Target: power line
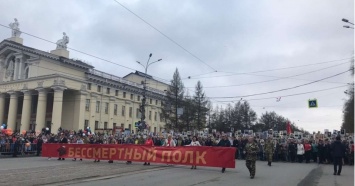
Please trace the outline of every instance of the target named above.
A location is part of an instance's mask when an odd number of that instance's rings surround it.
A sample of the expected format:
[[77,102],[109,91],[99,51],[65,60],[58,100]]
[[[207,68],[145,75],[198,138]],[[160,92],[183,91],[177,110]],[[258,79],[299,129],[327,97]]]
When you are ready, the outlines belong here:
[[[268,72],[282,70],[298,68],[307,67],[309,66],[320,65],[328,63],[332,63],[341,61],[346,60],[353,59],[353,57],[349,57],[351,58],[345,58],[336,60],[321,62],[305,65],[296,66],[280,68],[266,70],[256,71],[248,72],[244,72],[238,73],[230,72],[218,71],[221,72],[226,73],[230,73],[232,74],[222,75],[214,76],[204,77],[194,78],[194,76],[191,76],[187,78],[182,79],[200,79],[209,78],[222,77],[238,75],[252,75],[259,76],[255,74],[254,73]],[[262,75],[258,75],[260,76]]]
[[[351,63],[349,62],[345,62],[340,64],[335,65],[320,69],[299,74],[285,77],[272,76],[262,75],[256,75],[258,76],[273,77],[277,78],[276,79],[261,81],[257,82],[247,83],[232,85],[215,86],[203,87],[204,88],[217,88],[232,87],[241,86],[257,84],[268,82],[276,81],[284,79],[291,79],[300,80],[309,81],[313,81],[315,80],[310,80],[302,79],[292,78],[295,77],[304,75],[309,74],[320,71],[335,67],[345,64]],[[324,81],[324,82],[331,83],[345,84],[347,83],[331,82]],[[188,87],[191,88],[193,87]]]
[[170,41],[176,45],[189,54],[200,62],[212,69],[214,71],[216,71],[216,69],[212,67],[212,66],[208,64],[200,58],[191,52],[174,40],[170,37],[165,34],[157,28],[141,17],[128,8],[118,1],[116,0],[114,0],[115,2],[131,13],[139,19],[155,30]]
[[212,98],[241,98],[255,96],[267,94],[271,94],[272,93],[284,91],[293,89],[308,85],[319,82],[323,80],[331,78],[344,74],[349,71],[353,69],[349,69],[349,70],[336,74],[331,76],[314,81],[304,84],[299,85],[292,87],[281,89],[273,91],[266,92],[262,93],[250,94],[251,95],[237,96],[221,97],[209,97]]
[[[342,85],[344,86],[340,86],[324,89],[314,91],[304,92],[295,94],[283,95],[277,97],[281,97],[283,98],[286,97],[290,97],[302,95],[307,94],[318,92],[320,92],[336,89],[344,87],[347,87],[347,85]],[[255,101],[271,99],[275,99],[276,97],[267,97],[265,98],[261,98],[249,99],[244,100],[246,101]],[[217,100],[215,101],[223,103],[226,102],[237,102],[241,100],[237,100],[221,101]]]

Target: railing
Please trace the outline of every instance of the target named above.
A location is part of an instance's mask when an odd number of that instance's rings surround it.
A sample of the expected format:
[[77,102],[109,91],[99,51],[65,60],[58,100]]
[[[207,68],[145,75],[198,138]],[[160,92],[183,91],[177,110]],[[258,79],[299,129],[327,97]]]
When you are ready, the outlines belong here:
[[[26,146],[26,144],[19,144],[17,148],[17,155],[32,154],[36,154],[37,152],[37,144],[31,144]],[[12,143],[9,143],[5,144],[1,144],[0,147],[0,157],[3,156],[9,155],[13,155],[15,149],[15,145]]]
[[[125,84],[135,87],[143,89],[143,85],[141,84],[136,83],[131,81],[126,80],[120,77],[110,74],[94,69],[89,69],[89,73],[93,74],[94,75],[102,77],[108,79],[112,80]],[[147,90],[157,94],[165,95],[165,92],[160,90],[148,87],[147,86]]]

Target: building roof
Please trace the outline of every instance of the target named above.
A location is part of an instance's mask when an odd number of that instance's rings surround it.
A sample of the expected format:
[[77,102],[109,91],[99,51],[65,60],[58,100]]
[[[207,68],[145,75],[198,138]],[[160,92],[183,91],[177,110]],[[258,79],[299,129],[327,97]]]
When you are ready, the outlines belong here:
[[150,79],[163,84],[169,86],[170,86],[170,85],[161,81],[154,79],[153,76],[152,76],[148,74],[142,73],[144,72],[137,71],[136,72],[132,73],[134,72],[127,74],[129,75],[127,75],[122,78],[125,78],[131,75],[136,75],[142,77],[147,77],[145,78]]
[[6,47],[12,47],[16,49],[18,49],[22,51],[27,52],[43,57],[49,58],[60,62],[66,64],[82,68],[86,69],[93,68],[95,68],[93,66],[86,63],[82,61],[78,60],[71,59],[60,56],[47,52],[36,49],[17,43],[13,41],[7,40],[3,40],[0,44],[0,51]]

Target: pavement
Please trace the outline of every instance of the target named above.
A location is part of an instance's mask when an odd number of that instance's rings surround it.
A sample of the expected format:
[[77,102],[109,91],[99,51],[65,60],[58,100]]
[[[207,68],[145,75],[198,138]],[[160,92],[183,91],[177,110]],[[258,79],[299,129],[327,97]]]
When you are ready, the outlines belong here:
[[26,158],[12,158],[0,159],[0,185],[23,186],[31,185],[36,186],[45,185],[60,186],[64,185],[89,186],[95,186],[99,185],[106,186],[114,185],[127,186],[158,186],[162,185],[177,186],[189,186],[242,185],[257,185],[272,186],[276,185],[301,186],[349,186],[354,185],[354,166],[343,166],[343,170],[341,176],[333,176],[333,165],[325,165],[298,163],[273,163],[271,167],[267,166],[266,162],[257,161],[256,166],[256,176],[253,180],[249,178],[249,173],[245,165],[245,161],[241,160],[236,161],[236,169],[227,169],[225,173],[221,173],[221,168],[203,167],[199,167],[195,170],[191,170],[189,166],[171,166],[160,164],[153,164],[150,166],[143,166],[142,163],[134,163],[126,166],[125,162],[114,162],[112,165],[103,160],[99,163],[95,163],[91,160],[77,161],[72,161],[68,159],[64,161],[58,161],[54,159],[49,160],[42,157],[30,157]]

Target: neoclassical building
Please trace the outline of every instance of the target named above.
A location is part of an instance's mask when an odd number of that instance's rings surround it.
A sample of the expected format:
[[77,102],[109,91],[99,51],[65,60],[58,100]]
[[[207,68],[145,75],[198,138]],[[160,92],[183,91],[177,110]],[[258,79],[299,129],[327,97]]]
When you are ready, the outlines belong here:
[[[143,88],[144,73],[137,72],[131,73],[123,78],[97,70],[93,66],[79,60],[70,59],[65,40],[65,32],[63,38],[57,42],[57,49],[47,52],[39,50],[23,45],[23,40],[16,34],[0,43],[0,123],[4,123],[14,131],[31,130],[39,131],[43,128],[48,127],[55,133],[59,127],[70,130],[84,129],[89,126],[93,131],[108,130],[118,127],[135,130],[134,123],[140,120],[139,105],[140,107]],[[165,96],[165,91],[169,85],[156,80],[152,76],[147,76],[148,79],[146,117],[150,132],[158,132],[162,130],[165,124],[161,115],[161,110]]]

